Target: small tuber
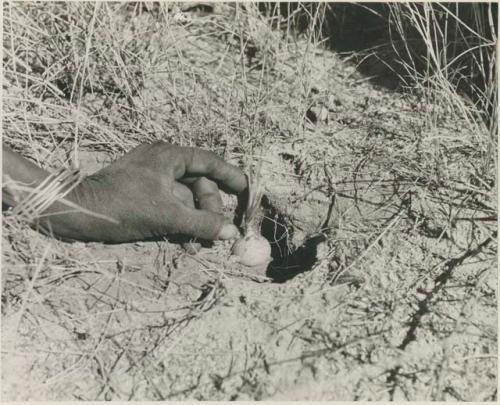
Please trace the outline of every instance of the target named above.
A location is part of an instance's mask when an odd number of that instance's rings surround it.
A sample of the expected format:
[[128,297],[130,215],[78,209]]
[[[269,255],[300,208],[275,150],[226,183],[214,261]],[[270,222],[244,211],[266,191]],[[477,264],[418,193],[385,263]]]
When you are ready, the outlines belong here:
[[248,199],[246,209],[244,215],[244,233],[242,237],[235,242],[232,248],[232,254],[238,257],[238,262],[248,267],[254,272],[265,275],[268,264],[272,261],[271,252],[271,247],[269,241],[260,234],[258,218],[256,214],[259,209],[263,193],[263,188],[260,183],[259,178],[253,179],[249,176],[248,181],[249,185],[248,192]]

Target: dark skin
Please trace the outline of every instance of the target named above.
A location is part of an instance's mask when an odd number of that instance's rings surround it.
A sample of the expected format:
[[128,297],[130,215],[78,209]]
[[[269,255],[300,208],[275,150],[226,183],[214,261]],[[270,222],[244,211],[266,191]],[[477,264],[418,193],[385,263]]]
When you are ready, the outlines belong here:
[[[39,220],[38,225],[64,240],[94,241],[116,243],[144,240],[160,240],[167,235],[183,235],[208,240],[237,238],[239,230],[222,216],[222,202],[219,188],[234,194],[239,194],[247,188],[247,179],[239,168],[229,164],[210,152],[195,148],[179,147],[160,142],[140,145],[97,173],[87,177],[73,190],[65,198],[81,207],[112,219],[113,221],[80,212],[60,213],[69,209],[61,202],[53,203],[43,214],[52,214]],[[3,170],[4,182],[6,178],[35,187],[50,174],[3,145]],[[15,196],[4,188],[1,199],[5,205],[13,206],[17,205]],[[17,200],[26,196],[21,193]]]

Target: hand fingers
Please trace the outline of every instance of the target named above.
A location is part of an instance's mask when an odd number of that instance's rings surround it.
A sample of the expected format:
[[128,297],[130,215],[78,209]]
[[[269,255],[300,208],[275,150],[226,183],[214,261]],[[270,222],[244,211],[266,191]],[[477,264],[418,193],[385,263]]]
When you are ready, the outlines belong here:
[[222,213],[223,209],[222,199],[218,188],[216,183],[204,177],[197,180],[192,186],[192,190],[194,195],[195,201],[197,208],[204,210],[210,211],[216,213]]
[[237,237],[239,233],[238,229],[234,225],[225,223],[224,217],[220,214],[204,210],[194,209],[181,204],[176,209],[176,216],[173,222],[176,232],[195,237],[208,240],[223,239],[231,239]]
[[[222,202],[216,184],[204,178],[197,186],[204,196],[199,203],[200,209],[195,209],[195,205],[193,199],[193,194],[187,186],[174,181],[173,193],[180,203],[176,210],[175,218],[171,222],[173,226],[173,231],[179,233],[197,238],[209,240],[220,239],[233,239],[239,236],[239,230],[234,225],[225,223],[225,219],[220,213],[222,210]],[[215,196],[211,195],[215,192]]]
[[240,233],[238,229],[235,225],[227,223],[225,223],[219,232],[217,236],[217,239],[224,240],[236,239],[236,238],[240,237]]
[[247,179],[243,172],[237,167],[226,162],[215,154],[211,152],[196,148],[174,146],[163,142],[157,142],[150,144],[144,144],[137,147],[113,163],[116,166],[123,165],[127,167],[134,163],[140,166],[149,165],[150,167],[167,169],[168,173],[174,175],[175,180],[179,180],[186,177],[200,177],[205,176],[217,182],[220,188],[235,193],[241,193],[247,186]]
[[190,188],[183,184],[174,181],[173,185],[173,189],[172,191],[174,196],[180,201],[184,204],[191,208],[195,208],[194,199],[193,193],[192,192]]
[[241,193],[247,186],[247,181],[243,172],[238,168],[226,162],[211,152],[195,148],[178,147],[178,155],[183,165],[175,170],[175,178],[179,179],[184,176],[205,176],[217,182],[221,188],[226,189],[234,193]]
[[[174,182],[173,192],[174,196],[178,198],[183,204],[191,208],[195,208],[194,200],[193,199],[193,195],[190,189],[184,185],[179,183]],[[202,247],[201,243],[197,242],[197,238],[194,238],[186,242],[183,242],[182,245],[185,250],[188,254],[194,255],[200,251]]]

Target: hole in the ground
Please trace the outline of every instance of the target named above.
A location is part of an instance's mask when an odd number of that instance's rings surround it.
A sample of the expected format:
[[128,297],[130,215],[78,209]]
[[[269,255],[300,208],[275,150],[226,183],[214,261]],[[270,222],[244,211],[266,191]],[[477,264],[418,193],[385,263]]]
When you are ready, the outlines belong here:
[[316,262],[318,245],[325,240],[325,235],[316,235],[307,239],[301,246],[295,247],[293,242],[294,229],[288,217],[277,209],[272,203],[268,197],[264,196],[261,204],[264,212],[264,217],[261,224],[261,233],[271,244],[271,253],[273,260],[268,267],[267,274],[275,282],[281,283],[291,279],[301,273],[311,270],[313,266]]
[[297,175],[301,175],[302,171],[301,163],[299,159],[294,155],[289,153],[284,152],[280,154],[283,160],[293,166],[294,173]]

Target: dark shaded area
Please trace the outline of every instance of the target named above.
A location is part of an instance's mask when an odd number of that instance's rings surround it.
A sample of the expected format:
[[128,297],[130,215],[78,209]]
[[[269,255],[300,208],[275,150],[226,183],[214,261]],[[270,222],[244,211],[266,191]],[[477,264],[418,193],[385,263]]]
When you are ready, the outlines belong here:
[[305,241],[302,245],[297,248],[293,247],[291,243],[294,232],[293,227],[287,217],[274,206],[267,196],[263,196],[262,207],[265,213],[265,216],[261,224],[261,234],[271,243],[271,255],[273,259],[267,271],[267,275],[275,282],[281,283],[289,280],[293,278],[297,275],[311,270],[316,262],[318,245],[326,240],[326,236],[322,234],[312,236]]
[[318,245],[326,240],[325,235],[317,235],[306,240],[304,244],[299,247],[290,254],[283,257],[275,257],[268,270],[268,276],[272,278],[274,282],[281,283],[285,282],[300,274],[311,270],[317,260],[317,249]]
[[[338,3],[330,4],[325,15],[325,22],[322,28],[322,34],[329,39],[326,43],[327,47],[340,53],[349,56],[353,53],[358,54],[353,59],[357,66],[359,72],[371,78],[370,80],[373,84],[396,90],[400,85],[400,77],[398,77],[398,67],[394,55],[391,55],[390,42],[388,17],[390,13],[389,5],[383,3]],[[365,51],[375,48],[374,52],[367,55]]]
[[[359,72],[368,78],[373,84],[395,90],[414,85],[415,76],[429,77],[437,67],[428,64],[427,45],[412,22],[407,16],[408,10],[405,6],[410,6],[422,16],[425,5],[417,3],[395,4],[381,3],[331,3],[260,3],[260,10],[267,16],[279,14],[286,19],[294,35],[302,35],[311,25],[312,19],[319,7],[324,7],[323,13],[318,13],[324,22],[315,29],[324,38],[326,47],[350,58],[356,65]],[[439,49],[446,53],[443,60],[454,61],[448,68],[448,79],[457,89],[459,93],[469,98],[483,114],[487,125],[495,121],[494,116],[496,109],[497,95],[495,90],[488,96],[488,89],[496,78],[496,67],[491,66],[492,48],[482,46],[486,41],[491,41],[498,36],[498,3],[444,3],[431,3],[432,11],[436,17],[437,24],[429,24],[428,28],[436,41]],[[396,29],[396,13],[400,18],[399,29]],[[412,68],[411,74],[404,68],[405,64]],[[478,33],[485,39],[480,39],[473,31]],[[440,42],[444,36],[446,43]]]
[[245,190],[237,195],[237,206],[235,210],[233,222],[234,225],[240,228],[241,228],[242,224],[249,197],[249,191],[248,186]]
[[[359,57],[355,58],[361,73],[372,78],[374,84],[396,89],[403,85],[412,85],[413,74],[409,75],[402,62],[406,63],[419,74],[426,75],[429,68],[431,72],[436,67],[428,64],[427,45],[414,25],[406,18],[402,18],[403,23],[401,27],[404,37],[395,28],[394,9],[385,3],[338,3],[329,5],[329,10],[326,14],[323,34],[329,38],[328,46],[338,52],[360,53]],[[456,87],[459,92],[467,96],[474,102],[482,102],[479,92],[485,92],[496,76],[496,72],[490,70],[488,53],[492,51],[486,47],[478,47],[485,42],[464,27],[469,27],[484,36],[486,40],[491,41],[498,35],[498,3],[441,3],[432,5],[441,34],[436,31],[432,23],[428,27],[438,42],[445,35],[447,39],[446,43],[438,43],[438,48],[446,51],[445,60],[449,62],[462,55],[450,69],[458,73],[453,77],[447,77]],[[487,110],[488,116],[492,114],[495,101],[491,98],[489,106],[482,106]],[[412,4],[422,15],[424,5]],[[493,26],[489,20],[489,6],[493,19]],[[485,76],[478,74],[479,69],[484,69]],[[402,7],[401,14],[406,11]]]
[[[259,3],[260,11],[267,16],[272,16],[278,13],[284,18],[288,20],[288,26],[296,37],[306,33],[311,24],[312,19],[319,7],[325,7],[322,24],[316,27],[317,34],[327,39],[324,43],[327,48],[351,57],[353,53],[361,53],[373,47],[379,47],[383,44],[388,44],[390,31],[388,21],[390,10],[386,3],[328,3],[324,4],[314,3]],[[357,69],[362,73],[372,78],[373,83],[394,89],[398,87],[398,76],[379,60],[380,54],[380,49],[376,53],[366,59],[366,55],[353,58],[355,62],[360,62]],[[284,29],[286,27],[282,26],[278,28]]]

